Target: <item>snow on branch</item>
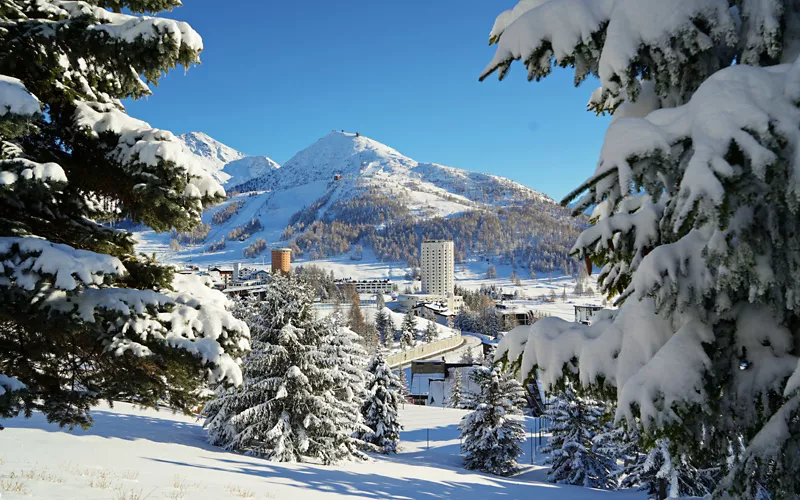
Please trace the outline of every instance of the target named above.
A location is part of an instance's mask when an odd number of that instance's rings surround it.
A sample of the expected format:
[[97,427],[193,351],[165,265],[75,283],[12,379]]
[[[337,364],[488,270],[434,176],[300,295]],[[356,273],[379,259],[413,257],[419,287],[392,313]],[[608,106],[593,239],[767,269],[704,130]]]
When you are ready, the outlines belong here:
[[678,2],[666,2],[662,0],[552,0],[543,2],[521,2],[516,8],[501,14],[496,21],[489,40],[499,44],[494,57],[481,74],[481,80],[498,69],[501,80],[514,60],[522,60],[528,68],[528,78],[537,80],[549,74],[554,64],[575,67],[575,81],[580,82],[590,73],[600,77],[604,94],[617,94],[620,88],[635,88],[637,63],[652,67],[653,76],[666,96],[669,88],[682,86],[681,73],[670,68],[681,67],[670,61],[684,61],[687,65],[691,56],[707,54],[708,58],[698,57],[694,64],[709,65],[710,73],[725,65],[716,62],[715,48],[717,44],[734,47],[737,41],[737,27],[740,21],[729,7],[727,0],[689,0]]
[[0,373],[0,396],[2,396],[7,392],[13,392],[20,391],[26,389],[26,386],[16,378],[9,376]]
[[226,308],[228,301],[220,291],[209,289],[200,277],[178,275],[174,283],[174,291],[161,291],[114,288],[91,288],[83,290],[78,294],[52,293],[42,302],[42,307],[63,313],[72,313],[76,318],[90,324],[104,321],[107,312],[119,315],[120,319],[103,325],[110,337],[106,349],[119,355],[129,351],[137,356],[148,356],[151,352],[145,343],[163,342],[168,346],[186,351],[212,366],[209,370],[209,381],[214,383],[226,381],[238,386],[243,381],[239,361],[226,352],[233,348],[242,351],[250,350],[249,330],[245,323],[235,318]]
[[638,408],[642,421],[649,425],[656,422],[661,424],[678,418],[671,408],[674,403],[690,404],[700,402],[705,396],[703,389],[703,367],[710,363],[701,344],[712,341],[713,336],[710,327],[700,320],[687,317],[675,334],[669,321],[657,314],[652,299],[626,303],[625,307],[616,312],[602,311],[590,326],[554,318],[545,318],[529,326],[518,327],[500,340],[494,359],[519,360],[519,371],[525,376],[535,370],[545,389],[550,390],[564,375],[565,370],[576,375],[582,386],[596,386],[601,383],[617,388],[619,399],[617,419],[626,418],[633,419],[633,408]]
[[0,286],[16,286],[28,290],[34,290],[43,279],[48,278],[54,287],[60,290],[75,290],[80,284],[89,285],[98,285],[103,284],[107,275],[122,275],[127,272],[119,259],[111,256],[73,248],[67,245],[54,243],[41,239],[30,237],[21,238],[11,237],[0,237]]
[[0,117],[5,117],[6,115],[31,116],[38,114],[41,110],[41,104],[37,98],[27,90],[25,86],[19,79],[3,75],[0,75]]
[[520,0],[518,4],[511,9],[505,11],[497,17],[490,33],[490,45],[496,43],[507,27],[528,11],[550,0]]
[[88,131],[95,137],[105,133],[111,133],[119,135],[117,147],[111,154],[114,160],[124,165],[131,166],[139,163],[154,167],[163,162],[172,162],[190,178],[183,195],[187,198],[198,198],[224,196],[224,190],[197,162],[195,158],[171,132],[153,128],[147,123],[129,116],[113,104],[101,103],[77,102],[74,118],[75,125]]
[[498,47],[492,60],[481,73],[481,80],[499,69],[501,79],[505,76],[512,61],[522,59],[529,68],[529,79],[540,78],[549,74],[551,67],[551,59],[555,58],[557,64],[570,58],[581,44],[593,45],[592,37],[603,28],[608,21],[610,12],[614,2],[610,0],[551,0],[529,8],[501,32],[498,29],[514,16],[513,9],[510,14],[507,10],[499,16],[492,31],[492,36],[499,37]]
[[[679,107],[656,110],[641,118],[622,118],[614,120],[608,129],[594,178],[593,196],[581,202],[599,202],[607,198],[615,202],[634,190],[633,181],[646,175],[653,162],[670,163],[681,169],[674,210],[673,229],[677,231],[697,205],[701,215],[711,216],[723,201],[725,191],[721,181],[734,175],[735,169],[729,162],[728,155],[734,145],[744,154],[751,172],[759,180],[765,180],[767,170],[777,159],[775,149],[778,139],[787,140],[792,146],[798,143],[797,129],[800,124],[800,112],[793,102],[800,100],[800,63],[762,68],[740,65],[718,71],[699,87],[688,103]],[[800,200],[800,175],[793,174],[787,188],[788,194]],[[683,144],[690,147],[688,161],[684,161],[678,156],[685,150]]]
[[525,376],[536,369],[540,380],[547,391],[563,377],[565,371],[574,374],[583,386],[596,386],[601,383],[616,388],[620,398],[617,419],[632,417],[632,407],[638,408],[643,422],[657,422],[677,418],[671,410],[666,414],[658,409],[664,402],[666,407],[676,402],[691,403],[702,397],[703,368],[708,362],[701,343],[711,341],[711,329],[700,320],[688,318],[675,334],[670,321],[656,313],[656,307],[651,299],[646,298],[640,301],[628,301],[620,311],[601,311],[590,326],[554,318],[545,318],[529,326],[518,327],[501,339],[495,354],[495,360],[506,359],[518,362],[520,374]]
[[188,23],[161,18],[142,16],[137,16],[111,12],[101,7],[94,6],[86,2],[78,1],[46,0],[39,0],[38,7],[43,11],[54,17],[64,19],[73,19],[87,16],[96,22],[89,29],[105,32],[111,37],[129,43],[133,43],[139,39],[168,39],[174,41],[178,50],[184,48],[197,54],[203,50],[202,38]]
[[16,158],[11,160],[0,160],[0,187],[4,186],[8,187],[16,183],[19,179],[28,180],[35,180],[43,182],[62,183],[67,183],[67,177],[60,165],[51,162],[45,163],[38,163],[22,158]]

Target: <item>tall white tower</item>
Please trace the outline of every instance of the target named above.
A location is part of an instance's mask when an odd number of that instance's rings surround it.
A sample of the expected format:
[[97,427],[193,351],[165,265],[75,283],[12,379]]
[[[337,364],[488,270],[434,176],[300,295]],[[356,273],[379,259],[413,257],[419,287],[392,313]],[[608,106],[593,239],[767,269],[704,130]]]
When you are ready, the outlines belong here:
[[444,240],[423,241],[421,248],[421,257],[422,293],[439,295],[444,298],[451,296],[454,292],[454,241]]

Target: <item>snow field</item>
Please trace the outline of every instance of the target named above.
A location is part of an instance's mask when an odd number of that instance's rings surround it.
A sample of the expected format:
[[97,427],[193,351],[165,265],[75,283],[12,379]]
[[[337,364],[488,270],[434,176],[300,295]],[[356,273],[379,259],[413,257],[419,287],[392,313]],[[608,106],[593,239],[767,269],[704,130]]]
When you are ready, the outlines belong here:
[[[113,410],[104,404],[94,411],[95,425],[87,431],[79,430],[69,432],[47,423],[42,415],[36,414],[30,419],[16,418],[4,422],[6,428],[0,437],[0,493],[3,499],[126,500],[163,499],[328,499],[351,498],[381,499],[388,498],[414,499],[501,498],[508,499],[541,498],[607,499],[644,497],[636,492],[608,492],[543,483],[546,468],[528,465],[517,477],[499,478],[462,469],[457,424],[466,411],[404,405],[399,414],[405,429],[401,434],[400,453],[392,456],[373,456],[367,462],[347,462],[328,467],[311,463],[296,464],[278,463],[223,451],[208,444],[200,422],[193,417],[173,414],[166,410],[159,411],[138,409],[127,403],[115,403]],[[529,446],[528,441],[522,445],[526,455],[520,456],[520,463],[530,463]]]

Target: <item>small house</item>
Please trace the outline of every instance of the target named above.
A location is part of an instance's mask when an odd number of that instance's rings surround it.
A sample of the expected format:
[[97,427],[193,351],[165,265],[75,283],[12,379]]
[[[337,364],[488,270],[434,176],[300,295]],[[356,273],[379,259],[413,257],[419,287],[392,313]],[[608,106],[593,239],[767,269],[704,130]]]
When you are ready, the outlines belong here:
[[601,306],[595,305],[574,305],[575,315],[575,322],[580,323],[587,325],[591,324],[593,318],[598,311],[605,309]]

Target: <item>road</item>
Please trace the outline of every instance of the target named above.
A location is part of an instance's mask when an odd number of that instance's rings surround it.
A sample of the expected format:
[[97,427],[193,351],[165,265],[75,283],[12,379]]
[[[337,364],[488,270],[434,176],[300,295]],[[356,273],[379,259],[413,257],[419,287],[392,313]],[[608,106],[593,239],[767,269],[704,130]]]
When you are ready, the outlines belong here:
[[441,352],[418,358],[414,360],[409,360],[398,367],[403,368],[410,366],[412,361],[425,360],[440,359],[444,357],[446,362],[457,362],[461,360],[462,356],[467,350],[471,350],[474,359],[478,360],[482,359],[482,352],[481,341],[479,338],[469,335],[464,335],[462,338],[463,340],[461,344],[444,353]]

